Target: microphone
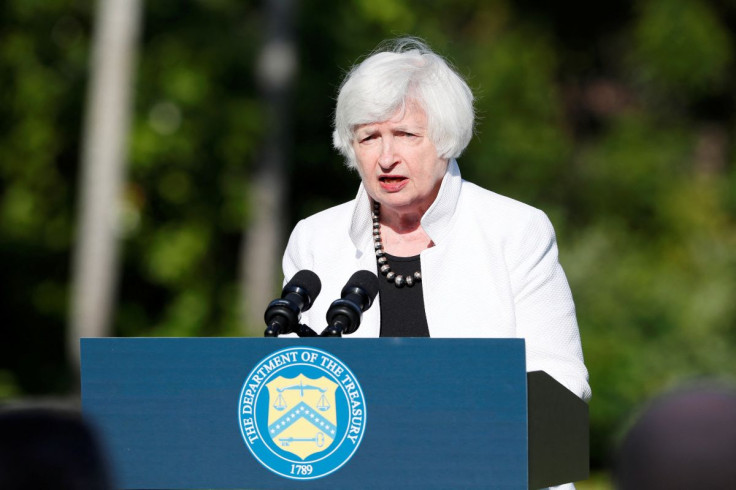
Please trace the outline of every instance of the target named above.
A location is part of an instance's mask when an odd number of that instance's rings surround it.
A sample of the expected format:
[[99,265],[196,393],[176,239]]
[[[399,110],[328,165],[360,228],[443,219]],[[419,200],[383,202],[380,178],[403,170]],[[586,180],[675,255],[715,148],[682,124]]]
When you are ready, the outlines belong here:
[[330,337],[339,337],[343,334],[350,334],[356,331],[360,324],[362,317],[362,312],[366,311],[372,304],[378,292],[379,286],[377,275],[367,270],[361,270],[352,275],[341,292],[341,298],[332,303],[326,314],[328,326],[321,335]]
[[299,320],[302,312],[309,310],[321,290],[321,281],[315,273],[309,270],[299,270],[292,278],[283,289],[281,298],[273,300],[268,306],[263,317],[267,326],[263,337],[272,337],[297,331],[300,327]]

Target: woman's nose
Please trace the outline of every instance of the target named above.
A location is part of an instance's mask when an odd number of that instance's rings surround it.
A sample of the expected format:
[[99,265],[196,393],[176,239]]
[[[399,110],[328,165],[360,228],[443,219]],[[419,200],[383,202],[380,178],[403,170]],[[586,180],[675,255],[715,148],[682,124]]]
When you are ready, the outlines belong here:
[[394,149],[393,144],[392,138],[388,137],[382,139],[382,143],[381,152],[378,162],[381,166],[386,167],[391,166],[395,161]]

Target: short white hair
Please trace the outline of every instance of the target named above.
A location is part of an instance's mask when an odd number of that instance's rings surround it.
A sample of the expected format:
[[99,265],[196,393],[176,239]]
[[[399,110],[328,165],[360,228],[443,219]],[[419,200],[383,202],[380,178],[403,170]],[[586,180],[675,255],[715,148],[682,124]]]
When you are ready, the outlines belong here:
[[473,94],[467,84],[445,59],[435,53],[422,41],[414,38],[401,38],[382,45],[372,54],[350,70],[340,88],[336,105],[333,138],[333,145],[345,158],[347,167],[355,169],[357,164],[352,144],[357,126],[388,120],[399,111],[404,112],[409,102],[417,102],[427,116],[428,136],[433,143],[440,158],[457,158],[467,146],[473,134],[474,121]]

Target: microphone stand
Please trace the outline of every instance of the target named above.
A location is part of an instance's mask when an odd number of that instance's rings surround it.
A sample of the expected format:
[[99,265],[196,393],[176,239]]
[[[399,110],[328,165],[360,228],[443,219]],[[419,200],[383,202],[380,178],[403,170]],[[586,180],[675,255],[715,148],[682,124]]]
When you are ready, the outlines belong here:
[[339,315],[338,318],[331,324],[326,327],[319,336],[326,337],[341,337],[347,326],[343,320],[347,320],[343,317],[342,319]]
[[285,331],[281,333],[278,333],[278,329],[277,322],[272,322],[266,329],[264,333],[264,337],[276,337],[290,333],[296,333],[300,337],[315,337],[319,335],[308,326],[304,324],[298,324],[298,327],[296,329],[289,331]]
[[304,324],[299,324],[298,328],[297,328],[296,332],[299,337],[315,337],[319,335],[312,329],[308,326]]

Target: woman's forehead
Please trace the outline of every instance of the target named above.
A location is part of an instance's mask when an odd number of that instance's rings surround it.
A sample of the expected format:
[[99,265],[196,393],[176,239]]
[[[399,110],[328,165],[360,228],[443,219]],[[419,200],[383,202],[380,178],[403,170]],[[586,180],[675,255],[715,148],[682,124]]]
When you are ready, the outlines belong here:
[[386,119],[359,124],[354,127],[354,131],[369,130],[378,126],[407,126],[425,128],[427,123],[427,118],[426,113],[421,106],[415,102],[405,104],[393,112],[393,114]]

